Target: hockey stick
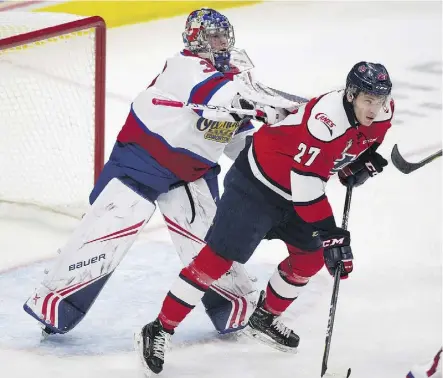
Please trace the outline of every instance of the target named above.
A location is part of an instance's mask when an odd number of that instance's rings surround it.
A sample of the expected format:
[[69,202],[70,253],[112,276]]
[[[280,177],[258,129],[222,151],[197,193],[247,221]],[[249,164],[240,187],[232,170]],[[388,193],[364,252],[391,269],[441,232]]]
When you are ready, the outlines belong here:
[[309,99],[295,95],[282,91],[269,87],[267,87],[278,95],[290,101],[292,101],[297,102],[301,104],[306,103],[310,100]]
[[254,117],[258,117],[263,118],[267,116],[263,111],[252,109],[244,109],[211,105],[207,105],[192,103],[182,102],[178,101],[161,99],[157,98],[152,98],[152,104],[156,105],[180,108],[186,108],[198,110],[213,110],[244,115],[248,115]]
[[391,159],[395,167],[404,174],[408,174],[420,168],[429,163],[435,159],[442,156],[442,150],[440,150],[426,158],[417,163],[413,163],[406,161],[400,153],[397,144],[395,144],[392,150],[391,155]]
[[[325,374],[327,369],[327,365],[329,354],[334,323],[336,308],[338,299],[340,280],[340,274],[343,267],[343,263],[341,261],[337,266],[335,271],[333,289],[330,307],[327,330],[326,333],[325,346],[322,363],[321,376],[322,378]],[[346,230],[348,226],[348,222],[353,188],[354,183],[348,183],[344,207],[342,223],[342,228]],[[351,373],[350,367],[347,372],[346,378],[348,378]]]

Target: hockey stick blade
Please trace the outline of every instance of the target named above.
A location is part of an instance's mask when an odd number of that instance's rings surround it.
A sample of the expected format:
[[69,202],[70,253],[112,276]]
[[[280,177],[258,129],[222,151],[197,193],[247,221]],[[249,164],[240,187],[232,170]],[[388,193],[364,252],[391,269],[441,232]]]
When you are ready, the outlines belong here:
[[442,150],[440,150],[419,162],[415,163],[406,161],[399,151],[397,144],[395,144],[392,150],[391,155],[391,159],[394,166],[401,172],[405,174],[409,174],[414,171],[424,166],[437,158],[442,156]]

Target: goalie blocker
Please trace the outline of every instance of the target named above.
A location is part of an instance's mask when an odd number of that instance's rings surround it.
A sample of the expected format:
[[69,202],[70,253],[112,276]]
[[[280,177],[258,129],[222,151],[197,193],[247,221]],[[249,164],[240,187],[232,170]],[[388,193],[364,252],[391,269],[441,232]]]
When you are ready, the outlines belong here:
[[[156,206],[129,188],[117,179],[112,179],[95,201],[65,246],[61,249],[53,267],[45,276],[40,285],[24,304],[24,310],[29,314],[42,323],[47,333],[66,333],[73,329],[86,315],[106,283],[155,211]],[[205,179],[201,179],[187,186],[183,186],[161,195],[158,199],[158,205],[164,217],[180,258],[184,264],[189,263],[204,243],[204,237],[215,213],[215,205]],[[202,300],[208,314],[218,332],[225,333],[243,328],[252,312],[258,295],[243,266],[238,264],[216,282]]]

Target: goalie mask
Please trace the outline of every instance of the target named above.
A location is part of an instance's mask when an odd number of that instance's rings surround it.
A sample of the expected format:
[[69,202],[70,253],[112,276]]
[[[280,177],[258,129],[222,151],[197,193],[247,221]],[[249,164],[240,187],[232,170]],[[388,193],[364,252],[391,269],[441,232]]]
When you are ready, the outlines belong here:
[[234,31],[232,26],[227,18],[218,12],[212,9],[203,8],[192,12],[188,17],[186,23],[185,30],[182,35],[185,46],[187,49],[203,58],[210,59],[218,71],[225,72],[229,71],[230,65],[231,51],[234,47],[235,42]]

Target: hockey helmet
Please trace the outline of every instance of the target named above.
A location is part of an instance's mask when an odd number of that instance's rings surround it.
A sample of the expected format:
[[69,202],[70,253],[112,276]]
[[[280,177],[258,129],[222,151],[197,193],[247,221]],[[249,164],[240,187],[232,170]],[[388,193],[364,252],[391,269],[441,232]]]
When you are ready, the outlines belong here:
[[354,65],[347,77],[346,84],[346,93],[354,96],[354,98],[362,91],[368,94],[379,96],[389,96],[391,93],[392,85],[388,71],[386,69],[382,64],[366,62],[362,61]]
[[[213,62],[216,69],[220,71],[224,72],[229,70],[230,52],[234,47],[235,41],[234,30],[227,17],[212,9],[205,8],[191,12],[186,21],[185,30],[182,35],[185,47],[192,52],[209,58]],[[210,41],[217,36],[223,37],[224,43],[222,48],[218,48]]]

